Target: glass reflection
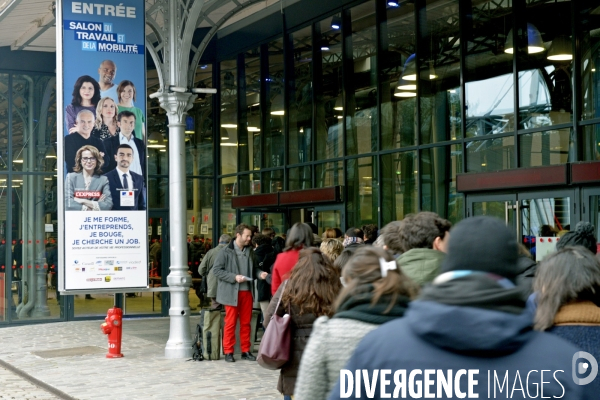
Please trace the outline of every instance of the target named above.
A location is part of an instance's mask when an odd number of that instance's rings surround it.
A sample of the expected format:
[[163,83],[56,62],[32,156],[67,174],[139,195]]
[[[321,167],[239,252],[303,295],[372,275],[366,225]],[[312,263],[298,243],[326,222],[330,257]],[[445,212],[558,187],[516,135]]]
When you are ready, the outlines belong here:
[[316,141],[316,160],[323,160],[343,156],[343,129],[344,101],[342,95],[343,91],[342,56],[342,31],[331,27],[331,18],[326,18],[315,25],[317,35],[316,40],[319,45],[317,51],[319,56],[315,61],[315,71],[322,72],[322,76],[316,76],[316,128],[317,132]]
[[392,221],[402,220],[406,214],[417,212],[419,207],[418,188],[418,176],[417,151],[409,151],[400,153],[388,154],[381,156],[382,180],[382,216],[384,225]]
[[581,42],[581,80],[582,86],[581,91],[582,105],[583,109],[582,116],[583,120],[596,118],[600,118],[600,34],[598,33],[600,28],[600,20],[598,17],[598,3],[594,0],[581,0],[577,2],[579,6],[578,22],[582,33]]
[[[213,117],[212,96],[205,94],[199,94],[194,104],[192,109],[188,111],[188,115],[186,119],[186,146],[189,155],[186,159],[186,170],[189,174],[196,175],[211,175],[214,173],[213,152]],[[203,88],[213,87],[212,76],[212,65],[201,65],[197,71],[196,77],[197,77],[196,87]]]
[[416,96],[417,82],[402,78],[410,73],[405,66],[411,65],[408,59],[415,53],[415,31],[414,4],[406,3],[399,7],[388,7],[386,11],[386,20],[382,22],[381,26],[383,45],[383,52],[379,57],[382,73],[382,88],[390,88],[382,92],[381,115],[382,132],[381,137],[383,150],[417,145],[415,117],[416,113]]
[[426,28],[421,31],[419,54],[419,67],[420,71],[418,82],[420,89],[421,144],[428,144],[461,138],[461,113],[459,88],[460,84],[460,38],[458,7],[458,0],[428,3],[425,8]]
[[363,157],[365,158],[352,159],[347,161],[347,197],[346,201],[347,221],[347,226],[360,226],[377,221],[378,215],[378,202],[379,186],[377,178],[378,174],[376,162],[377,157]]
[[496,171],[506,169],[517,168],[514,164],[514,153],[515,149],[514,142],[514,136],[503,137],[478,141],[471,141],[466,144],[467,150],[467,172],[481,172]]
[[378,99],[376,69],[377,45],[375,13],[375,1],[369,1],[351,9],[352,29],[351,45],[349,51],[353,56],[353,69],[347,72],[351,75],[351,85],[347,88],[349,97],[346,110],[347,155],[362,154],[377,150],[378,128],[377,97]]
[[311,25],[291,35],[291,42],[293,47],[294,63],[290,84],[291,90],[290,95],[289,138],[289,164],[301,163],[312,160],[311,141],[313,121],[312,122],[313,93],[312,68],[313,63],[312,52],[313,51],[312,42]]
[[316,176],[316,187],[318,188],[336,186],[344,184],[344,176],[343,161],[334,161],[336,162],[331,162],[319,164],[315,166]]
[[[268,76],[266,79],[266,95],[268,100],[267,117],[267,132],[265,136],[264,148],[265,154],[264,167],[276,167],[284,165],[284,152],[285,148],[284,131],[285,112],[284,109],[284,71],[283,40],[279,39],[269,43],[268,48],[269,53],[268,62]],[[292,141],[290,137],[290,147]]]
[[494,1],[483,1],[479,2],[471,1],[472,19],[467,19],[467,24],[463,30],[467,42],[466,67],[464,72],[465,84],[467,137],[482,136],[493,134],[499,134],[513,131],[515,126],[514,115],[514,98],[513,55],[503,52],[502,47],[512,25],[512,8],[509,2],[498,4]]
[[221,159],[220,174],[229,174],[237,172],[238,166],[238,129],[237,80],[237,59],[221,62],[220,84],[221,94],[221,107],[219,137]]

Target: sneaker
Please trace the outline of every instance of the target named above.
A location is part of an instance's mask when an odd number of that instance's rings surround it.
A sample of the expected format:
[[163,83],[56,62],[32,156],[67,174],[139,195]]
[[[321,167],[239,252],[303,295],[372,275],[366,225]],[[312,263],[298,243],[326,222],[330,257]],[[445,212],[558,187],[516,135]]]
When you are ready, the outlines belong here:
[[235,362],[235,360],[233,356],[233,353],[227,353],[229,354],[225,354],[225,361],[228,362]]
[[242,359],[250,361],[256,361],[256,357],[250,352],[243,352],[241,356]]

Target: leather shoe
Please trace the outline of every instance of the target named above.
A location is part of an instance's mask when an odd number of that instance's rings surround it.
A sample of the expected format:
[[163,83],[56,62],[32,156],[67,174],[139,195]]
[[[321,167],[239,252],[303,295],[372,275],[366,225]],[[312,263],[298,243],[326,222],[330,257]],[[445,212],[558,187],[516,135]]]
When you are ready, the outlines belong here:
[[250,352],[243,352],[241,356],[242,359],[250,361],[256,361],[256,357]]
[[227,353],[229,354],[225,354],[225,361],[228,362],[235,362],[235,360],[233,356],[233,353]]

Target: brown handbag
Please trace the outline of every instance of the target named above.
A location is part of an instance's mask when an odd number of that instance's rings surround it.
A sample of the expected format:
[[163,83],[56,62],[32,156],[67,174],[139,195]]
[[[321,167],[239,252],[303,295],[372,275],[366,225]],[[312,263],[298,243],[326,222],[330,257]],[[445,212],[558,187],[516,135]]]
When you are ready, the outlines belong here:
[[291,319],[288,306],[288,313],[281,317],[276,314],[285,288],[284,286],[281,292],[277,305],[260,343],[257,360],[258,364],[267,369],[274,370],[279,369],[290,359],[291,333]]

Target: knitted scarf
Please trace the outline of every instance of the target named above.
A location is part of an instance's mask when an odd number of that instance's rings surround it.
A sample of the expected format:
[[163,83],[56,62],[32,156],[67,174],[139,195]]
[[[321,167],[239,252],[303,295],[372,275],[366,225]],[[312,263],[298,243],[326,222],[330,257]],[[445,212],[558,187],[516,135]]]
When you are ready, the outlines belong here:
[[595,326],[600,325],[600,308],[590,301],[576,301],[564,305],[559,310],[555,316],[554,325],[584,325]]
[[363,243],[363,239],[356,237],[346,237],[343,242],[343,244],[344,248],[353,243],[359,244]]

